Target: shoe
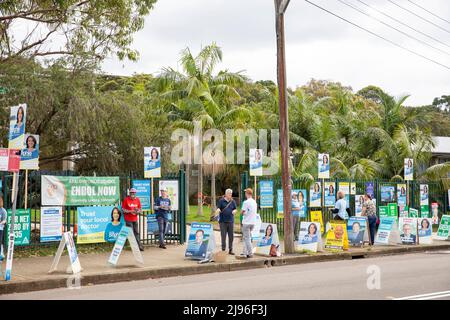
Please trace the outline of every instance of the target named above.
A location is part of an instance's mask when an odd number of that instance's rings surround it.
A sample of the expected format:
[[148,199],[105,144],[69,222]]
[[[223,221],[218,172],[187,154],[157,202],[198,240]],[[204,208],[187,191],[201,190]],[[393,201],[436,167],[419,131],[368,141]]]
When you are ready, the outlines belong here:
[[230,250],[229,253],[229,255],[235,255],[235,253],[234,252]]
[[248,257],[249,256],[244,253],[242,253],[238,256],[242,258]]
[[168,248],[164,245],[159,245],[159,248],[166,249]]
[[253,255],[248,255],[245,257],[249,258],[253,258]]
[[140,251],[144,251],[144,247],[139,247],[139,249]]

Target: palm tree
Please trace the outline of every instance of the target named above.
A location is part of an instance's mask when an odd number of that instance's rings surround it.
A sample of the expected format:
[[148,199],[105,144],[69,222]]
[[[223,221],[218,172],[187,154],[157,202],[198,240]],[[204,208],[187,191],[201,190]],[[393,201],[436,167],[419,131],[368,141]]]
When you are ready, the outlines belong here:
[[[250,115],[247,108],[236,106],[236,102],[241,98],[236,89],[247,80],[240,72],[234,73],[225,70],[214,74],[215,67],[222,61],[222,49],[213,43],[201,49],[198,55],[194,57],[188,47],[181,52],[181,63],[182,73],[171,68],[164,68],[158,79],[160,91],[164,92],[163,96],[169,103],[169,109],[176,126],[193,129],[193,121],[199,121],[204,129],[212,128],[223,129],[232,125],[233,120],[237,118]],[[198,193],[203,194],[203,157],[200,158],[198,178]],[[212,208],[215,209],[215,178],[216,170],[212,170]],[[198,215],[203,216],[202,198],[198,197]],[[198,146],[201,155],[203,153],[203,143],[201,140]]]

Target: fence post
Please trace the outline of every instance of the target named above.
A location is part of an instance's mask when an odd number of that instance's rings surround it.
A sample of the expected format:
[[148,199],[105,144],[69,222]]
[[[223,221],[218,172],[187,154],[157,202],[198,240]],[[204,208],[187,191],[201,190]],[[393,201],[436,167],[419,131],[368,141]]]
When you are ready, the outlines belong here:
[[243,197],[245,192],[245,189],[248,188],[249,180],[248,176],[248,172],[246,171],[244,171],[241,175],[241,182],[240,199],[241,204],[242,202],[241,196],[242,197]]
[[179,179],[178,177],[179,185],[179,200],[180,206],[179,210],[180,214],[180,244],[184,244],[186,240],[186,213],[187,215],[186,197],[185,192],[186,194],[186,185],[185,174],[184,170],[180,169],[179,172]]

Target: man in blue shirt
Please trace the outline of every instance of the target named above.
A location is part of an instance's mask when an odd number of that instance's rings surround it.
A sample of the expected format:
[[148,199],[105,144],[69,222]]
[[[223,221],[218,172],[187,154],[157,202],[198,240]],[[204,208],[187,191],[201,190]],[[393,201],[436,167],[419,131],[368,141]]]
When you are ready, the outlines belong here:
[[227,189],[223,198],[220,199],[217,206],[216,214],[219,215],[219,222],[221,233],[221,241],[222,251],[226,251],[226,238],[228,234],[229,246],[229,254],[234,256],[233,248],[234,226],[234,216],[237,211],[237,206],[235,202],[232,197],[232,189]]
[[161,196],[157,198],[154,203],[154,209],[155,211],[159,229],[159,248],[166,249],[165,245],[164,240],[165,233],[168,221],[168,215],[171,208],[171,202],[166,189],[160,189]]

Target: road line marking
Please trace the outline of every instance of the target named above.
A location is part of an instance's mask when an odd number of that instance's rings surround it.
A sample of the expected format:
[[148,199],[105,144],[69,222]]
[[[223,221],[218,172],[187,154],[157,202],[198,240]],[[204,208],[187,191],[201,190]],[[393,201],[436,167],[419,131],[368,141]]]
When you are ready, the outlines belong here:
[[439,295],[450,295],[450,291],[443,291],[441,292],[437,292],[425,294],[416,295],[403,297],[399,298],[395,298],[394,300],[406,300],[420,298],[429,297]]

